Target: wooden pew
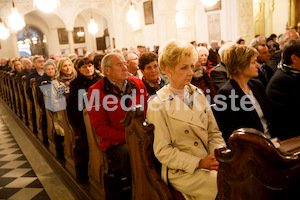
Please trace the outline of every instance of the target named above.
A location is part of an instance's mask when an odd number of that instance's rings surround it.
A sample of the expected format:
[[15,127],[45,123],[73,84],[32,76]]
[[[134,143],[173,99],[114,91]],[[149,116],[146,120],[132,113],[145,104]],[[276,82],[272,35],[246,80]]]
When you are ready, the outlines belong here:
[[35,78],[31,78],[30,81],[30,86],[32,90],[33,102],[33,103],[35,110],[36,121],[37,135],[38,139],[44,143],[48,144],[47,131],[45,120],[45,115],[44,111],[40,106],[38,102],[37,89],[37,87]]
[[89,154],[89,158],[88,171],[90,186],[90,192],[92,196],[96,199],[108,199],[106,192],[105,193],[104,175],[108,173],[108,163],[106,155],[100,150],[99,145],[99,139],[94,130],[90,122],[90,120],[87,112],[85,108],[83,111],[83,115],[84,121],[86,128],[88,142]]
[[22,79],[20,83],[17,82],[16,84],[18,89],[20,104],[20,109],[22,117],[21,117],[23,122],[27,125],[28,125],[28,122],[27,109],[25,97],[23,84]]
[[171,191],[165,182],[161,179],[154,166],[153,159],[153,132],[154,128],[153,124],[149,124],[145,121],[144,116],[144,111],[141,111],[139,107],[134,110],[126,112],[125,118],[121,122],[125,128],[126,137],[126,141],[128,148],[131,162],[132,180],[132,199],[135,200],[143,199],[144,200],[168,200],[173,199]]
[[21,118],[22,118],[20,102],[19,89],[17,86],[17,82],[16,77],[14,74],[11,78],[12,82],[12,86],[14,93],[15,102],[16,114]]
[[233,132],[228,141],[228,148],[221,148],[215,150],[216,157],[220,164],[218,174],[218,183],[219,199],[241,200],[264,200],[295,199],[295,197],[299,196],[298,191],[300,184],[300,159],[297,154],[300,152],[300,137],[290,139],[286,141],[281,141],[281,148],[275,148],[272,142],[268,139],[260,132],[254,129],[244,128]]
[[76,130],[72,124],[71,124],[69,116],[67,113],[67,103],[66,105],[66,109],[58,112],[61,114],[63,120],[64,134],[65,132],[64,141],[64,146],[65,164],[65,168],[74,176],[77,181],[82,181],[87,180],[88,176],[88,146],[89,145],[85,144],[85,140],[81,137],[81,135],[76,132]]
[[12,83],[12,80],[14,76],[14,74],[10,73],[8,73],[8,82],[9,96],[10,106],[13,111],[16,112],[16,106],[15,102],[14,91]]
[[5,80],[5,91],[6,101],[9,107],[11,107],[11,102],[10,97],[11,99],[10,95],[9,84],[9,75],[10,77],[9,73],[5,72],[4,74]]
[[34,132],[34,123],[35,125],[34,118],[33,103],[29,98],[27,93],[26,90],[26,76],[24,76],[26,75],[22,76],[21,81],[23,88],[25,99],[27,109],[28,125],[29,129],[33,132]]

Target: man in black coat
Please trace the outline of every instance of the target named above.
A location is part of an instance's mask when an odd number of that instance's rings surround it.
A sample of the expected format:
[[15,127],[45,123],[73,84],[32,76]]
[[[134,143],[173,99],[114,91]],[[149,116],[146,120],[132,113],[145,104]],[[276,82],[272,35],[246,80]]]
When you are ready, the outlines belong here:
[[44,61],[43,56],[37,56],[39,55],[35,56],[34,55],[33,61],[33,65],[34,69],[26,78],[26,91],[28,95],[28,96],[33,102],[33,98],[32,91],[30,85],[30,80],[31,78],[35,78],[36,80],[43,76],[44,73],[43,68]]
[[282,53],[282,64],[280,68],[275,73],[269,82],[266,91],[270,101],[272,109],[272,113],[273,131],[273,136],[277,136],[280,140],[287,139],[293,137],[299,136],[300,134],[299,118],[300,108],[299,104],[300,100],[300,40],[298,39],[287,41],[287,43],[283,46]]
[[273,70],[265,63],[268,63],[270,59],[270,55],[268,47],[266,45],[257,43],[253,47],[257,50],[259,54],[258,53],[257,61],[260,66],[258,70],[259,74],[259,75],[257,78],[261,81],[265,88],[266,88],[269,81],[273,75]]

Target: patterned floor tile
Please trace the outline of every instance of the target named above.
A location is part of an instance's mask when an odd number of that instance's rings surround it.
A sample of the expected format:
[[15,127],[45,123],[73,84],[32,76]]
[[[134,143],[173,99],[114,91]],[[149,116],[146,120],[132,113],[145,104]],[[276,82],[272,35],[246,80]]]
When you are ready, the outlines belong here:
[[16,193],[23,188],[2,188],[0,191],[0,195],[1,199],[7,199]]
[[38,194],[33,198],[30,200],[50,200],[49,196],[48,195],[44,189],[43,191]]
[[[7,163],[6,164],[1,166],[1,168],[4,168],[2,169],[7,168],[11,168],[9,169],[13,168],[17,168],[27,162],[25,161],[11,161]],[[1,162],[6,162],[4,161],[0,161]]]
[[13,161],[23,156],[22,154],[12,154],[8,155],[3,156],[5,157],[0,158],[0,161]]
[[30,164],[24,155],[22,151],[2,119],[0,115],[0,200],[6,199],[19,200],[50,200],[48,195],[43,186],[37,177]]
[[4,187],[9,188],[23,188],[27,186],[37,179],[36,177],[22,177],[18,178],[13,181]]
[[[15,178],[5,178],[1,177],[0,180],[0,187],[3,187],[15,180],[17,179]],[[1,199],[1,195],[0,197]]]
[[32,169],[24,168],[18,168],[16,169],[10,170],[10,171],[2,176],[3,177],[20,177],[27,173],[27,172],[31,170]]
[[23,188],[16,192],[11,196],[10,197],[9,199],[18,200],[30,200],[42,191],[44,190],[40,188]]

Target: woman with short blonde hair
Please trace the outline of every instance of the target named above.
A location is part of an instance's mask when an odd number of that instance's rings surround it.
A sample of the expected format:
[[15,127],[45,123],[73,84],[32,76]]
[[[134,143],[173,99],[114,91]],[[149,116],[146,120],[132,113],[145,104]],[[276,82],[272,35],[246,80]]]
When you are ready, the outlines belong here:
[[258,56],[258,52],[255,48],[246,46],[244,45],[240,45],[234,44],[225,51],[224,59],[224,63],[227,68],[227,74],[228,78],[233,79],[234,76],[238,76],[239,75],[239,71],[244,71],[249,65],[252,57],[257,56]]
[[155,96],[149,101],[147,111],[147,121],[155,126],[154,133],[153,152],[162,165],[161,172],[162,179],[184,195],[186,200],[203,200],[215,200],[217,193],[217,172],[219,164],[214,155],[214,150],[225,145],[222,135],[218,128],[216,121],[204,94],[201,90],[191,84],[192,77],[194,72],[193,67],[198,58],[197,52],[194,46],[187,42],[175,40],[170,40],[162,48],[159,57],[159,65],[169,78],[170,83],[157,91]]
[[258,51],[252,47],[242,45],[234,44],[226,50],[224,57],[224,62],[227,69],[227,73],[229,80],[219,89],[218,94],[225,102],[217,101],[214,107],[217,120],[221,131],[222,131],[224,139],[227,141],[233,131],[237,129],[245,127],[257,129],[270,138],[271,131],[271,111],[270,104],[266,95],[264,86],[258,78],[257,80],[260,65],[257,62]]

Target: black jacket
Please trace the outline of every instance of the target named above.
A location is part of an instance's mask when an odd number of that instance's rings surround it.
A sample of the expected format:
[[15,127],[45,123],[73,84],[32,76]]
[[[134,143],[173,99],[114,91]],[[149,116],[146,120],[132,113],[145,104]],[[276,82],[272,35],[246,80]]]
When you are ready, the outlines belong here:
[[90,79],[80,74],[79,75],[79,76],[73,80],[70,84],[70,89],[69,102],[67,103],[69,116],[70,116],[71,123],[72,123],[78,133],[82,133],[82,132],[86,133],[83,118],[83,112],[78,110],[78,92],[80,89],[84,89],[87,93],[89,88],[89,87],[96,83],[101,77],[97,74],[93,74],[93,79]]
[[274,74],[273,71],[268,65],[264,64],[263,64],[259,70],[258,69],[259,74],[257,78],[261,81],[265,88],[266,88],[269,81],[273,75]]
[[26,78],[26,91],[30,100],[33,101],[33,97],[32,92],[30,85],[30,80],[31,78],[35,78],[36,80],[36,81],[41,77],[43,77],[37,73],[35,68],[33,71],[33,72],[30,73]]
[[227,76],[227,70],[225,64],[222,62],[220,62],[217,66],[212,69],[210,73],[211,79],[215,88],[216,92],[225,84],[228,79]]
[[299,116],[300,112],[300,76],[295,76],[287,72],[283,72],[282,70],[277,70],[269,82],[266,91],[268,97],[269,97],[272,109],[272,116],[274,132],[275,136],[282,140],[297,136],[300,136]]
[[[262,124],[258,115],[255,109],[248,111],[244,110],[242,105],[241,100],[245,94],[236,81],[230,78],[218,92],[218,95],[223,95],[227,100],[222,100],[216,101],[216,107],[214,107],[214,112],[220,129],[223,134],[225,141],[227,141],[232,132],[237,129],[245,127],[250,128],[254,128],[264,133]],[[269,131],[271,134],[271,129],[270,125],[271,119],[271,111],[264,87],[259,80],[255,79],[251,79],[248,84],[252,91],[255,97],[260,105],[268,124]],[[234,98],[229,98],[232,90],[236,96],[234,100],[235,104],[234,104],[238,111],[233,111],[232,102]],[[249,103],[244,105],[247,109],[253,106],[251,102],[248,97],[244,100]],[[226,105],[227,109],[223,111],[218,110]]]
[[274,74],[277,69],[278,64],[281,60],[281,58],[282,50],[278,50],[276,51],[272,54],[271,54],[269,62],[267,64],[273,71]]

